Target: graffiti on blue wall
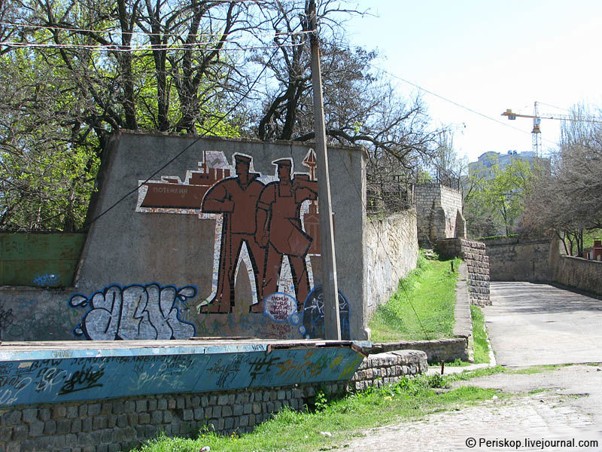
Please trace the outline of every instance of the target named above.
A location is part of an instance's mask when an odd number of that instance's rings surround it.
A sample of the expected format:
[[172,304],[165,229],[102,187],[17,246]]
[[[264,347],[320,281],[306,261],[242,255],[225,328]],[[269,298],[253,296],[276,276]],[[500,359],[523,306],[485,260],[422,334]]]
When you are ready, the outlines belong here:
[[351,347],[300,347],[270,350],[267,344],[246,344],[233,345],[193,345],[182,347],[170,347],[167,355],[165,348],[136,348],[81,350],[60,350],[66,357],[56,358],[57,351],[16,352],[0,363],[0,410],[7,406],[89,400],[143,395],[242,389],[250,387],[276,387],[302,383],[349,380],[363,359],[362,355]]
[[156,284],[122,286],[112,285],[100,291],[88,296],[78,294],[71,297],[69,304],[75,308],[90,308],[84,315],[80,324],[75,328],[74,333],[92,340],[112,340],[121,339],[126,340],[149,339],[186,339],[195,335],[195,326],[191,323],[181,320],[180,316],[182,307],[186,306],[187,300],[196,296],[197,291],[195,287],[189,286],[178,288],[174,286],[161,286]]
[[3,337],[3,332],[7,330],[12,325],[14,321],[14,317],[15,317],[11,308],[5,310],[4,304],[0,302],[0,341]]

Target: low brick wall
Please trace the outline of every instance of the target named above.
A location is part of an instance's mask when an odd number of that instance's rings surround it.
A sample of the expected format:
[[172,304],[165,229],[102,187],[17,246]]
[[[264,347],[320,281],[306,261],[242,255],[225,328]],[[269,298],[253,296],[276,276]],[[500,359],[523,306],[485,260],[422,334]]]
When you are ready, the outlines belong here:
[[392,353],[372,354],[366,357],[351,381],[261,389],[252,389],[215,393],[158,395],[87,402],[79,402],[33,406],[17,406],[0,412],[0,452],[43,451],[63,450],[87,452],[100,452],[128,450],[163,433],[169,436],[196,436],[203,427],[223,434],[248,432],[286,407],[299,411],[313,407],[318,390],[330,397],[395,382],[405,377],[427,372],[427,355],[419,351],[397,351]]
[[442,258],[448,258],[459,257],[463,259],[467,267],[467,281],[466,281],[471,303],[480,306],[486,306],[491,304],[490,297],[490,276],[489,259],[486,253],[486,247],[484,243],[462,239],[445,239],[437,242],[436,250]]

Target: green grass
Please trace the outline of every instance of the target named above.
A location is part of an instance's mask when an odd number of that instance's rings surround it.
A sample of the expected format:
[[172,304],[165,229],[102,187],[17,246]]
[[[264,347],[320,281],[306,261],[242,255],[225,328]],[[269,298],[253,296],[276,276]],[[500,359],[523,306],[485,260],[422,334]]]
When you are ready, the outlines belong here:
[[392,342],[404,340],[427,340],[453,337],[455,296],[455,290],[460,260],[446,261],[427,260],[421,257],[418,267],[400,282],[398,290],[386,304],[379,306],[369,323],[371,331],[371,341],[376,342]]
[[481,309],[477,306],[471,305],[471,312],[473,328],[474,352],[474,363],[477,364],[490,363],[488,338],[486,330],[484,316]]
[[221,451],[235,452],[240,451],[307,451],[324,450],[343,444],[361,435],[363,430],[381,426],[404,420],[410,420],[422,417],[430,413],[457,409],[491,399],[493,395],[504,396],[495,390],[466,386],[451,390],[440,389],[447,387],[450,380],[439,375],[404,378],[396,384],[378,389],[372,389],[320,405],[321,409],[315,412],[295,412],[288,410],[278,413],[273,419],[262,424],[252,433],[240,435],[221,436],[210,432],[201,432],[196,439],[172,439],[161,437],[146,444],[138,450],[142,452],[198,452],[203,446],[209,446],[212,452]]

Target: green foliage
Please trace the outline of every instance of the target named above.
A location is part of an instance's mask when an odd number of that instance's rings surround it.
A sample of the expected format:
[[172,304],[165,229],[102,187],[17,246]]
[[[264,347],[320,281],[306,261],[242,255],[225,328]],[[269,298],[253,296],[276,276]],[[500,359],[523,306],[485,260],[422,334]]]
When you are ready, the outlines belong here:
[[485,320],[481,309],[477,306],[471,305],[471,312],[473,329],[474,351],[474,364],[489,363],[490,359],[489,354],[489,347],[485,325]]
[[489,236],[501,234],[508,237],[517,229],[519,220],[524,210],[525,199],[531,189],[535,174],[538,170],[531,162],[515,159],[507,166],[502,168],[496,163],[491,168],[489,174],[478,173],[471,175],[469,181],[470,191],[465,200],[465,212],[471,235],[476,236]]
[[596,240],[601,240],[602,238],[602,229],[592,229],[584,232],[583,245],[585,249],[593,247],[595,239]]
[[[419,266],[399,283],[399,287],[397,291],[386,304],[379,306],[369,323],[373,342],[391,342],[403,340],[424,340],[453,337],[455,297],[455,288],[460,260],[450,261],[441,261],[427,260],[424,256],[419,259]],[[451,270],[451,262],[454,262],[454,271]]]
[[328,406],[328,399],[326,395],[323,391],[318,391],[315,396],[314,406],[316,411],[324,411]]

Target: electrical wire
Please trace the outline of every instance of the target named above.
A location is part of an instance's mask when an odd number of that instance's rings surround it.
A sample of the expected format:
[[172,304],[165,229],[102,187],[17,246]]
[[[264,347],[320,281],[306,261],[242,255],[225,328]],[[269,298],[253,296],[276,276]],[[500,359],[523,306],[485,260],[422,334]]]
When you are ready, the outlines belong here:
[[198,137],[164,164],[158,168],[142,182],[135,187],[98,215],[89,221],[89,225],[91,225],[116,207],[131,195],[137,192],[141,187],[147,183],[154,177],[172,163],[181,157],[185,153],[194,146],[216,127],[222,120],[228,117],[231,113],[237,109],[246,97],[254,88],[261,78],[269,65],[269,64],[276,54],[275,50],[268,62],[259,73],[249,87],[245,96],[242,96],[235,105],[234,105],[216,121],[214,126],[206,129],[206,135]]
[[[135,30],[127,31],[117,28],[91,29],[72,27],[68,27],[56,25],[43,25],[21,24],[9,22],[0,22],[0,27],[7,27],[37,30],[43,30],[64,31],[76,34],[90,35],[91,34],[101,35],[105,33],[124,34],[131,36],[154,37],[172,37],[178,39],[182,39],[182,33],[170,33],[164,32],[158,33]],[[301,30],[302,31],[282,32],[274,32],[256,33],[254,30],[254,36],[259,37],[270,38],[284,36],[294,36],[311,34],[311,31]],[[193,36],[210,39],[215,38],[221,39],[225,37],[236,36],[241,35],[240,31],[233,33],[197,33]],[[213,41],[207,42],[200,42],[197,44],[209,44]]]
[[[85,45],[81,44],[31,43],[23,43],[12,41],[0,41],[0,46],[5,46],[14,48],[37,49],[71,49],[94,50],[110,52],[132,53],[136,52],[165,51],[188,51],[193,50],[216,51],[225,52],[255,50],[264,50],[299,47],[305,45],[303,42],[299,43],[281,44],[266,46],[267,45],[230,48],[224,47],[208,47],[201,49],[197,47],[205,45],[216,44],[215,42],[209,43],[198,43],[186,44],[178,46],[164,45],[148,45],[131,47],[127,47],[117,44],[105,44]],[[225,43],[230,44],[227,40]]]
[[[453,105],[468,112],[494,122],[499,125],[512,129],[521,133],[531,135],[532,133],[520,128],[514,126],[508,123],[487,115],[437,93],[436,93],[402,77],[391,73],[384,69],[374,66],[374,67],[393,78],[401,81],[427,94],[437,98]],[[556,145],[557,143],[543,138],[542,140],[551,145]]]

